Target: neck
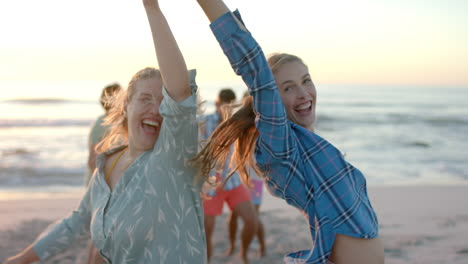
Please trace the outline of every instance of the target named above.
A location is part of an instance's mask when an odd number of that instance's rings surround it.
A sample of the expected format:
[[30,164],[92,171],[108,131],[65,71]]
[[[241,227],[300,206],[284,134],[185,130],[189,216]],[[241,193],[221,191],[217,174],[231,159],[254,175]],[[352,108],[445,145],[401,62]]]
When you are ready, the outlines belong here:
[[310,125],[306,127],[307,126],[301,126],[303,127],[309,131],[311,132],[315,132],[314,125],[315,124],[312,124]]
[[141,155],[144,151],[134,148],[132,148],[129,144],[128,149],[126,155],[127,157],[125,158],[131,161],[135,160],[137,157]]

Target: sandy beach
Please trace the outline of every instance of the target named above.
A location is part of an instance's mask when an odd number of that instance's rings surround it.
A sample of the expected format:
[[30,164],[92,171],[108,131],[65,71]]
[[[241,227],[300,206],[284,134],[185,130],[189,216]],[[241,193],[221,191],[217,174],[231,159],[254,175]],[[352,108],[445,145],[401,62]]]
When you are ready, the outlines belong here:
[[[468,186],[387,186],[385,187],[369,187],[368,191],[374,208],[377,212],[380,224],[380,235],[384,241],[385,247],[386,263],[392,264],[409,263],[468,263],[468,208],[466,204],[468,193]],[[8,200],[0,201],[0,261],[16,253],[33,241],[36,236],[52,222],[64,216],[78,204],[79,197],[74,198],[58,198],[27,200]],[[267,256],[263,258],[257,257],[258,244],[256,239],[251,246],[250,256],[253,263],[282,263],[283,256],[288,252],[306,248],[311,244],[304,217],[295,209],[265,192],[261,214],[266,230]],[[226,257],[224,253],[228,247],[226,219],[228,215],[224,214],[217,219],[214,237],[214,255],[211,263],[241,263],[237,257]],[[85,255],[85,241],[79,241],[76,245],[45,263],[80,263]],[[241,246],[239,240],[237,247]]]

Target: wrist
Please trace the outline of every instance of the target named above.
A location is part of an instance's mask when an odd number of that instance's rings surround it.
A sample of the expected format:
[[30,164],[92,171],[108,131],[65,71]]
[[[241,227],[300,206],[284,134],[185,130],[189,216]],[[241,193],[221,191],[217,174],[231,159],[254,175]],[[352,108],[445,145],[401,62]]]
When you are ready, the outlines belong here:
[[36,253],[31,245],[18,255],[18,259],[20,262],[21,263],[32,263],[40,260],[39,256]]
[[144,1],[144,6],[147,12],[148,11],[155,11],[159,10],[159,5],[158,1],[152,0],[148,0],[150,1]]

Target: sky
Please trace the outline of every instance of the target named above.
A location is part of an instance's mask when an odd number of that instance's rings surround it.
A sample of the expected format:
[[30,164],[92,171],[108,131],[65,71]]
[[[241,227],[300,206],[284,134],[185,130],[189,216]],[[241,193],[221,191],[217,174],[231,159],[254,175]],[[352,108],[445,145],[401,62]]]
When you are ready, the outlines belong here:
[[[320,85],[370,85],[449,86],[468,87],[468,0],[357,0],[353,1],[339,0],[320,1],[312,0],[225,0],[230,9],[239,9],[248,28],[261,45],[265,53],[284,52],[298,55],[308,64],[313,80]],[[47,0],[2,1],[0,3],[0,100],[22,97],[51,97],[84,98],[96,97],[104,85],[116,81],[126,86],[132,75],[141,68],[157,65],[150,29],[141,0],[83,0],[79,1]],[[207,20],[195,0],[161,0],[160,3],[187,62],[188,68],[196,68],[198,72],[197,83],[212,87],[242,82],[233,73],[212,34]]]

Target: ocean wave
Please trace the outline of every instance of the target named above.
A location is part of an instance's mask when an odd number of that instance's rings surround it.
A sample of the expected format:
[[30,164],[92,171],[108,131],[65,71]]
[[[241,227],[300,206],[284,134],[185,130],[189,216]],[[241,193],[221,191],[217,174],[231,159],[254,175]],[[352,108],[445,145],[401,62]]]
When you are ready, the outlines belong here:
[[468,125],[468,118],[464,117],[466,118],[459,117],[461,118],[451,117],[434,117],[432,118],[426,118],[426,120],[425,121],[435,125],[439,125],[443,126],[448,125]]
[[74,103],[95,103],[95,101],[79,100],[72,99],[58,98],[18,98],[16,99],[5,100],[1,102],[3,102],[7,103],[26,104],[30,105],[43,104],[53,104]]
[[88,119],[33,119],[29,120],[25,119],[0,119],[0,128],[26,127],[55,127],[78,126],[90,126],[94,120]]
[[431,144],[427,142],[423,141],[411,141],[413,142],[409,142],[405,145],[412,147],[425,148],[430,148],[431,146]]
[[[335,123],[368,125],[391,124],[413,124],[422,123],[431,126],[468,126],[468,116],[426,116],[415,114],[402,114],[398,113],[380,114],[373,115],[372,113],[364,114],[356,114],[350,113],[348,114],[318,114],[317,119],[318,125],[325,125]],[[71,126],[88,127],[96,120],[92,119],[47,119],[0,119],[0,128],[29,127],[66,127]]]
[[25,148],[14,148],[12,149],[5,149],[0,151],[1,157],[16,156],[34,155],[38,154],[38,151],[33,150],[29,150]]
[[444,110],[449,109],[455,107],[461,107],[466,109],[466,107],[463,103],[457,104],[449,104],[438,102],[402,102],[382,100],[362,101],[351,101],[331,100],[323,99],[318,105],[319,108],[324,107],[328,107],[344,109],[358,109],[362,108],[387,109],[415,109],[415,108],[424,110],[428,109],[437,110]]
[[83,177],[85,169],[83,168],[36,168],[26,167],[22,168],[8,167],[4,168],[0,167],[0,185],[5,186],[43,186],[57,184],[79,186],[83,184]]
[[336,122],[343,123],[366,124],[407,124],[424,123],[431,126],[464,126],[468,125],[468,116],[462,115],[456,116],[452,115],[448,116],[427,116],[420,114],[389,113],[387,114],[377,114],[373,115],[372,113],[362,114],[357,114],[351,113],[346,115],[338,114],[340,115],[326,114],[320,114],[316,117],[319,123],[327,123]]

